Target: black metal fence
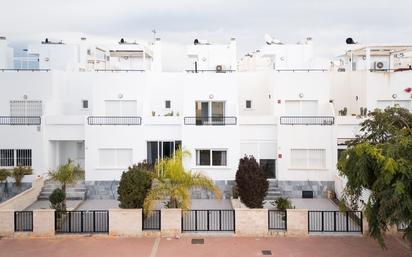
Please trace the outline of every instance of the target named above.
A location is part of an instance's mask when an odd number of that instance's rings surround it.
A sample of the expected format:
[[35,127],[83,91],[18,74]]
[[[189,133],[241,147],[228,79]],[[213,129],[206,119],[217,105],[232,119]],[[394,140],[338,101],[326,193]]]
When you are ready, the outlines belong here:
[[269,230],[287,230],[287,213],[286,211],[274,210],[268,210],[268,226]]
[[161,228],[161,211],[159,210],[151,210],[153,211],[148,211],[148,213],[146,215],[143,211],[142,220],[142,230],[160,230]]
[[0,116],[0,125],[40,125],[41,123],[41,117],[39,116]]
[[309,232],[363,232],[363,228],[362,211],[347,211],[343,212],[335,211],[308,211],[308,228]]
[[90,116],[87,118],[88,124],[89,125],[141,125],[142,120],[141,117],[137,116]]
[[17,232],[33,231],[33,212],[31,211],[15,211],[14,214],[14,231]]
[[106,210],[94,210],[92,211],[55,211],[55,231],[58,233],[109,233],[109,212]]
[[204,117],[184,117],[184,124],[187,125],[196,125],[200,126],[213,125],[236,125],[237,123],[237,117],[231,116],[210,116],[206,117],[202,116]]
[[284,116],[280,117],[280,124],[283,125],[333,125],[334,123],[334,117],[330,116]]
[[187,210],[182,212],[182,232],[189,231],[224,231],[235,232],[235,214],[234,210]]

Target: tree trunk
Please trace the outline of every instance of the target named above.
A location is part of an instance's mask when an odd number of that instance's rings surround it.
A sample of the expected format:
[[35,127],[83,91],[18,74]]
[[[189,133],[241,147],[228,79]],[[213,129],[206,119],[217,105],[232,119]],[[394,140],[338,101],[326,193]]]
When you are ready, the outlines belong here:
[[62,205],[62,210],[65,211],[66,211],[66,185],[64,182],[62,185],[62,190],[64,193],[64,197],[65,195]]
[[176,198],[174,197],[172,197],[170,198],[171,208],[178,208],[178,202]]

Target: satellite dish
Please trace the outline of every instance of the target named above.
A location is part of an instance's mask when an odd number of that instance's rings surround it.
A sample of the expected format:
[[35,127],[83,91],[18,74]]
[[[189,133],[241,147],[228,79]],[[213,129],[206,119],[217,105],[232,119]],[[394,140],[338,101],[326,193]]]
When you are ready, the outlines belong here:
[[125,42],[124,38],[121,38],[120,40],[120,44],[124,44]]
[[346,44],[356,44],[354,40],[353,39],[349,37],[349,38],[346,39]]
[[49,44],[49,41],[47,37],[45,40],[46,45],[48,42]]

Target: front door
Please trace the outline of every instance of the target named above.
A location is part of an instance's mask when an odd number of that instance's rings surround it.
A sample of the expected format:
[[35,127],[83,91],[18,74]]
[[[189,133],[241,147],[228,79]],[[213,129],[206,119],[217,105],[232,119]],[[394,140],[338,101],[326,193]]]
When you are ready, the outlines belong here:
[[260,159],[260,167],[262,168],[268,179],[276,179],[276,159]]

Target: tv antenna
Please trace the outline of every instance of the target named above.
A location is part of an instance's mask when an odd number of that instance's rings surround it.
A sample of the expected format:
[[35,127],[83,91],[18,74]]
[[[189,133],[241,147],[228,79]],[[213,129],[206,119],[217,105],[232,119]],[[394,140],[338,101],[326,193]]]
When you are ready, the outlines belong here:
[[152,29],[152,31],[151,31],[153,34],[153,41],[156,41],[156,33],[157,33],[156,29]]

